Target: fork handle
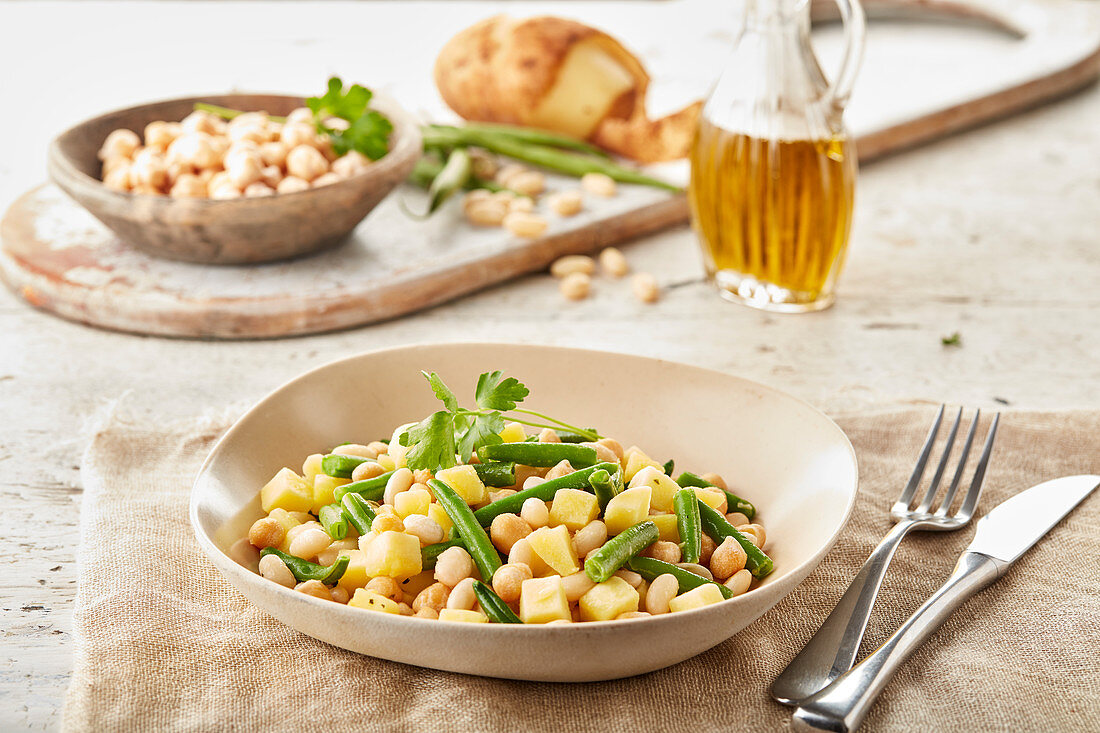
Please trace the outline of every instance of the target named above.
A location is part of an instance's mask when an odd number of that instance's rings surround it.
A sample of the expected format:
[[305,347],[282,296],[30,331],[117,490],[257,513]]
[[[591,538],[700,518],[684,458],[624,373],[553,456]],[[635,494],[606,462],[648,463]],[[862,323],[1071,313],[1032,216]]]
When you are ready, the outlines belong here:
[[781,703],[794,706],[813,695],[852,667],[858,652],[875,601],[887,569],[900,542],[917,523],[912,520],[903,520],[895,525],[870,555],[829,616],[802,650],[776,679],[770,689],[771,695]]
[[909,618],[887,641],[864,660],[819,692],[801,703],[793,715],[791,729],[797,733],[820,731],[844,733],[857,729],[877,697],[887,684],[899,666],[963,603],[1002,575],[1007,566],[984,554],[967,552],[960,557],[952,574],[940,589]]

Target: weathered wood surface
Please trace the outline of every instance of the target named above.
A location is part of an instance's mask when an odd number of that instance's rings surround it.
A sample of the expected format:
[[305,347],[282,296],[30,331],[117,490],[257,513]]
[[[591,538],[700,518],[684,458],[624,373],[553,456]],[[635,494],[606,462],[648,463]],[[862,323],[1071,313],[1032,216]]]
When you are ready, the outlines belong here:
[[[5,638],[0,658],[0,730],[55,730],[71,658],[70,636],[80,491],[77,471],[86,421],[107,403],[123,396],[126,411],[142,420],[169,420],[250,402],[304,369],[366,349],[408,343],[466,339],[501,339],[616,349],[705,365],[768,383],[834,412],[912,402],[950,402],[988,407],[1100,409],[1100,250],[1097,239],[1100,228],[1100,91],[1094,88],[1065,101],[880,162],[862,172],[852,249],[836,308],[809,316],[772,316],[722,302],[701,281],[694,240],[684,227],[642,240],[624,249],[635,267],[656,272],[669,289],[657,306],[636,304],[624,284],[599,281],[592,301],[563,305],[549,276],[534,276],[407,318],[347,332],[284,341],[217,343],[142,338],[82,327],[30,308],[6,290],[0,290],[0,480],[1,628]],[[90,2],[65,5],[0,4],[0,30],[0,55],[7,93],[18,100],[38,95],[41,78],[65,79],[71,94],[36,97],[36,115],[6,115],[0,126],[9,144],[0,163],[0,205],[5,206],[42,175],[46,143],[59,130],[98,111],[140,99],[221,87],[311,89],[328,70],[366,78],[373,59],[389,53],[422,76],[429,66],[401,34],[379,34],[369,46],[356,39],[365,23],[383,13],[426,13],[421,2],[391,11],[381,4],[252,3],[212,5]],[[693,64],[719,62],[665,49],[644,30],[670,6],[661,2],[625,7],[618,2],[553,7],[616,29],[652,62],[654,77],[684,81]],[[430,7],[441,27],[414,30],[432,48],[464,18],[495,12],[500,6],[450,3]],[[198,59],[187,81],[174,72],[201,30],[227,53]],[[104,70],[121,68],[137,57],[145,70],[122,85],[102,83]],[[160,34],[134,34],[126,18],[157,22]],[[36,58],[36,74],[12,74],[26,58]],[[960,332],[962,347],[943,348],[940,336]],[[325,14],[333,9],[349,21],[334,29]],[[271,66],[253,63],[264,52],[279,63]]]
[[[555,257],[627,241],[686,220],[685,201],[650,189],[624,186],[612,201],[590,197],[587,212],[565,220],[551,216],[551,230],[539,240],[518,239],[503,230],[470,227],[463,221],[457,200],[429,221],[414,220],[401,210],[401,201],[422,208],[422,195],[407,189],[388,199],[343,245],[312,257],[267,266],[211,269],[160,260],[133,250],[53,188],[36,189],[21,197],[6,214],[1,227],[0,277],[29,303],[74,320],[113,329],[156,335],[221,338],[272,337],[322,332],[370,323],[424,309],[546,267]],[[1100,14],[1060,2],[1047,6],[1028,0],[994,4],[980,0],[869,0],[871,20],[867,57],[849,119],[864,161],[1023,109],[1078,88],[1100,74]],[[729,43],[723,34],[700,37],[700,24],[676,24],[665,47],[701,43],[714,47]],[[913,26],[922,15],[982,22],[983,27]],[[948,52],[914,53],[913,33],[921,40],[943,36]],[[402,78],[402,98],[421,92],[429,80]],[[826,57],[835,50],[839,28],[827,30]],[[551,189],[575,187],[569,178],[551,177]],[[240,205],[265,208],[279,205],[275,198]],[[814,10],[824,18],[835,5],[818,1]],[[684,178],[683,165],[667,167],[672,179]],[[193,202],[166,201],[168,208],[195,206]]]

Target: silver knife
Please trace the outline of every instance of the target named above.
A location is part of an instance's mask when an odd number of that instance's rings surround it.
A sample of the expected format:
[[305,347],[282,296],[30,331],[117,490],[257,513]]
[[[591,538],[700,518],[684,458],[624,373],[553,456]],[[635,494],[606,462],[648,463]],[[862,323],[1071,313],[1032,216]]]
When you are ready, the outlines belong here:
[[843,733],[857,729],[875,700],[904,660],[964,602],[1005,574],[1009,567],[1100,484],[1100,476],[1083,475],[1055,479],[1025,490],[1000,504],[978,522],[974,540],[960,557],[950,578],[881,646],[861,662],[820,691],[800,703],[793,716],[791,731],[833,731]]

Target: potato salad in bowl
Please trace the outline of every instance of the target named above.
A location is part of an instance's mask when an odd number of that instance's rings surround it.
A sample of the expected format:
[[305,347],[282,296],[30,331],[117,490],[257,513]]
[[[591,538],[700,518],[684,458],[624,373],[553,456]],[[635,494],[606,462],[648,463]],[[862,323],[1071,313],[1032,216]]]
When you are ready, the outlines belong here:
[[643,449],[520,407],[529,390],[518,380],[496,371],[479,375],[471,408],[461,407],[455,394],[436,373],[423,374],[442,407],[419,421],[398,426],[389,438],[346,443],[304,458],[300,471],[284,467],[259,490],[263,515],[250,526],[247,541],[261,552],[257,570],[264,579],[302,593],[370,612],[454,622],[529,624],[564,624],[644,618],[703,607],[746,593],[774,569],[772,560],[764,551],[767,537],[753,504],[732,492],[719,474],[684,471],[676,475],[674,460],[660,461]]

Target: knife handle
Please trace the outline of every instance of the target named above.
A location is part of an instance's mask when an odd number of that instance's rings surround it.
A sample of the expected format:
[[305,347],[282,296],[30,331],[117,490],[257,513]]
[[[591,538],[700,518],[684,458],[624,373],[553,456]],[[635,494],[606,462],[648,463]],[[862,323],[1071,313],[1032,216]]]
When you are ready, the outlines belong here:
[[981,553],[967,552],[960,557],[951,576],[887,641],[864,660],[822,690],[803,701],[793,715],[791,729],[796,732],[825,731],[844,733],[857,729],[872,705],[900,665],[964,602],[999,578],[1009,566]]

